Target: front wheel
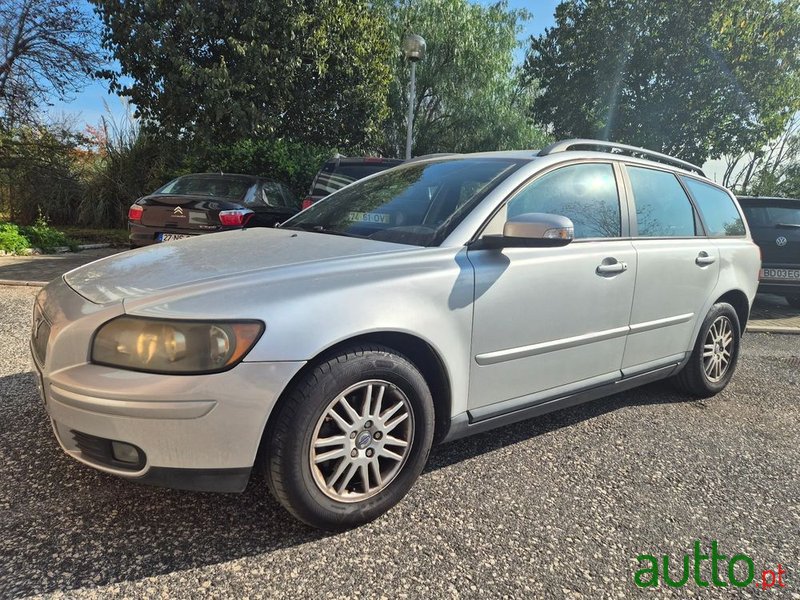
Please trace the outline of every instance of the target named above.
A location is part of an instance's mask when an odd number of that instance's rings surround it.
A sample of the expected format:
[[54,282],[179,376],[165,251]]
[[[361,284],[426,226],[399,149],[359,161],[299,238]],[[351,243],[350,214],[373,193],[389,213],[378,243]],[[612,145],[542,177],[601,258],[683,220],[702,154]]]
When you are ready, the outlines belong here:
[[409,360],[392,350],[381,346],[371,345],[347,349],[312,368],[297,382],[278,406],[267,430],[266,478],[274,495],[294,516],[312,526],[327,530],[339,530],[361,525],[381,515],[403,498],[423,469],[432,443],[434,424],[434,412],[431,394],[423,376]]
[[682,371],[672,378],[680,389],[692,395],[703,398],[712,396],[723,390],[729,383],[735,371],[739,354],[741,333],[739,320],[736,311],[729,303],[717,303],[711,308],[702,325],[691,356]]

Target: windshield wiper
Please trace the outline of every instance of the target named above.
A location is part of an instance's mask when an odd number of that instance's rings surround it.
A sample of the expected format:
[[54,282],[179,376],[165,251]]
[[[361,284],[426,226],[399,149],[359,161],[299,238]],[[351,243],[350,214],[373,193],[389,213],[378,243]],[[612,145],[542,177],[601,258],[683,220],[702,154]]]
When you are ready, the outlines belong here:
[[800,224],[790,223],[778,223],[777,222],[776,227],[781,228],[800,228]]

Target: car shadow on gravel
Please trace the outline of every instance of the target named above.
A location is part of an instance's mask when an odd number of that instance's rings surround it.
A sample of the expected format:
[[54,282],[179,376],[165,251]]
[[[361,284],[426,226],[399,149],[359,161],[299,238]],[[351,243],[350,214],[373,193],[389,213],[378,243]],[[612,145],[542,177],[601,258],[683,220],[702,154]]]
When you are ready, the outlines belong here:
[[426,468],[426,472],[449,466],[466,459],[524,441],[565,427],[569,427],[579,423],[625,407],[667,403],[692,402],[702,406],[701,401],[681,393],[668,382],[660,381],[628,391],[550,413],[439,446],[433,448]]
[[[62,453],[55,440],[37,394],[32,372],[0,378],[0,565],[0,597],[8,598],[97,586],[149,577],[276,551],[321,539],[327,535],[310,529],[291,518],[270,495],[262,478],[256,474],[242,495],[192,493],[135,485],[79,464]],[[672,402],[683,398],[666,386],[651,385],[646,392],[629,392],[434,448],[427,471],[438,469],[477,455],[589,419],[632,404]]]
[[55,439],[37,393],[32,372],[0,378],[0,576],[0,599],[128,581],[275,551],[319,539],[326,536],[297,522],[272,498],[262,477],[255,475],[243,494],[215,494],[177,491],[133,484],[77,463],[62,452]]

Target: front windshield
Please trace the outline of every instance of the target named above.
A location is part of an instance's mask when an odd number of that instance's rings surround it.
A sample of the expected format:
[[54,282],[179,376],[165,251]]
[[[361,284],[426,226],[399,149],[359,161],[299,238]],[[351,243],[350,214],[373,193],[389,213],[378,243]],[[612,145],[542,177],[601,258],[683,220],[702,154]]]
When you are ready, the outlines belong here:
[[240,200],[255,185],[254,180],[248,178],[217,175],[190,175],[180,177],[172,181],[154,193],[158,195],[181,195],[192,196],[196,195],[235,200]]
[[496,158],[457,158],[443,161],[411,163],[389,170],[370,179],[357,182],[317,203],[283,224],[281,228],[292,228],[422,246],[436,245],[495,187],[521,165],[521,161]]

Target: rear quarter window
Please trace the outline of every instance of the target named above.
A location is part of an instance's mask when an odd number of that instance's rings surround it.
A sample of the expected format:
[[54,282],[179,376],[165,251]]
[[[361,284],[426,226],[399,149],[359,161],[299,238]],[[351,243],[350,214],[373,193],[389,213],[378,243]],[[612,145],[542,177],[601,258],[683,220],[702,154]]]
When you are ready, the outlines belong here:
[[727,192],[719,188],[691,178],[682,178],[689,190],[700,212],[706,227],[709,236],[744,236],[746,232],[743,220],[732,199]]
[[312,191],[312,195],[319,196],[326,196],[346,186],[355,181],[390,168],[393,165],[382,163],[365,163],[363,164],[351,164],[325,165],[315,179]]
[[800,226],[800,202],[796,202],[794,206],[788,203],[783,204],[775,203],[771,204],[766,201],[758,201],[757,205],[749,201],[742,201],[741,205],[750,226],[753,227],[763,227],[776,228],[783,225],[796,225]]

